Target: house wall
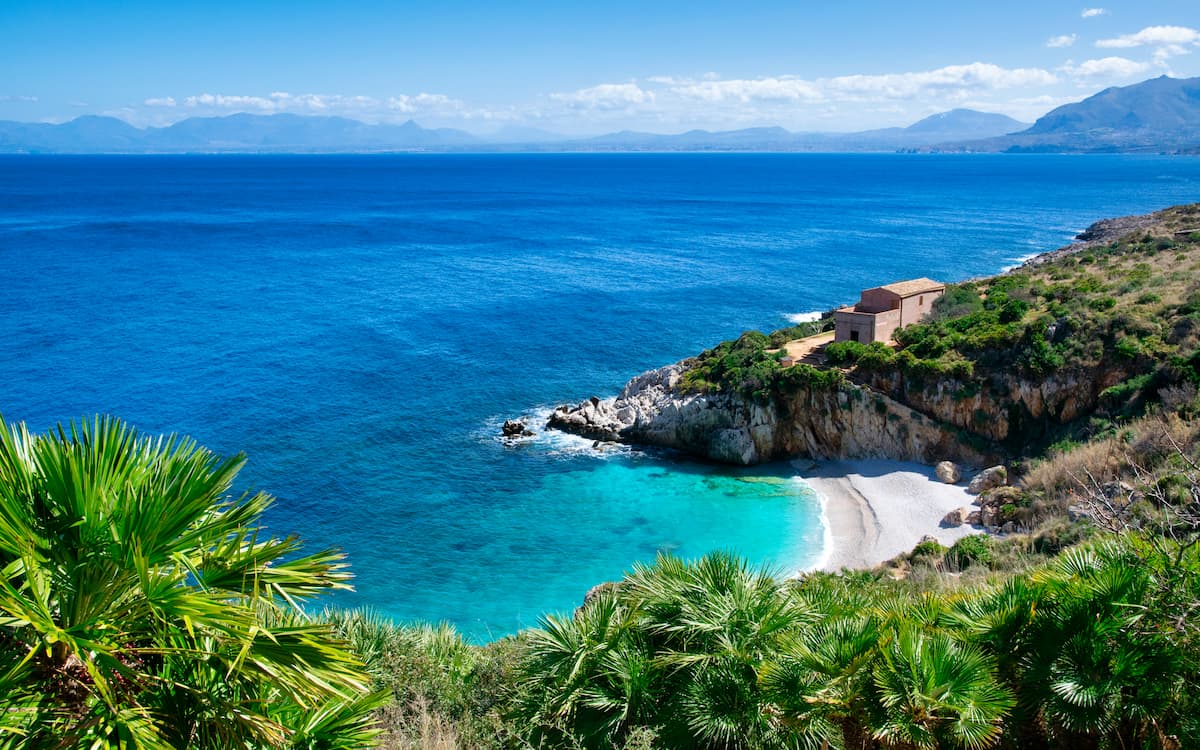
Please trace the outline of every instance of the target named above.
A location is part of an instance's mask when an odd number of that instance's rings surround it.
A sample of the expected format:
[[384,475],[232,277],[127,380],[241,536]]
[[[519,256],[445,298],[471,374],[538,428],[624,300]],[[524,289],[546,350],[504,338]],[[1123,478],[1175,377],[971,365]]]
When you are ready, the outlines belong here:
[[857,341],[867,344],[877,341],[890,342],[894,333],[900,326],[901,310],[890,310],[879,313],[870,313],[858,312],[851,309],[835,311],[835,341],[846,341],[855,340],[852,332],[858,332]]
[[860,303],[855,308],[860,311],[873,313],[882,312],[898,308],[901,302],[900,296],[893,292],[880,288],[862,290]]
[[905,298],[901,302],[899,326],[906,326],[918,322],[931,311],[933,302],[944,293],[944,289],[935,291],[927,292]]
[[[874,340],[875,330],[875,314],[855,312],[852,308],[835,311],[835,342],[856,340],[863,343],[869,343]],[[852,334],[857,332],[857,336]]]
[[890,343],[896,330],[902,326],[902,311],[898,309],[876,314],[875,328],[874,332],[876,341],[880,341],[886,343]]

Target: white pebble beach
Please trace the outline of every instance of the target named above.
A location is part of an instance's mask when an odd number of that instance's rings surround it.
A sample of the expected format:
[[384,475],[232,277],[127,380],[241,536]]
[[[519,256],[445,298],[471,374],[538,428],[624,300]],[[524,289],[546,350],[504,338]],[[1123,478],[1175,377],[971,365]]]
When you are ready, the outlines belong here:
[[927,534],[948,546],[967,535],[982,533],[982,529],[967,525],[945,528],[939,524],[950,511],[972,504],[975,498],[967,493],[965,484],[949,485],[938,480],[932,467],[916,463],[872,459],[827,461],[799,465],[801,477],[821,496],[827,530],[825,556],[815,567],[830,572],[845,568],[869,568],[910,550]]

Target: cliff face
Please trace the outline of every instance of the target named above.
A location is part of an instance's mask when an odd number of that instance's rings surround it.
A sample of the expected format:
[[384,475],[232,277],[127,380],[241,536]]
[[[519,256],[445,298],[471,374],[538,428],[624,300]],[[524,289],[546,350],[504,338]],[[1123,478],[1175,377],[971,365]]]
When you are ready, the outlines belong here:
[[562,406],[551,415],[548,426],[588,437],[672,448],[720,462],[747,465],[796,456],[819,458],[885,458],[929,462],[946,459],[975,463],[985,462],[987,455],[965,443],[960,432],[869,388],[847,382],[837,386],[803,386],[784,396],[762,404],[736,393],[684,394],[677,387],[680,376],[687,368],[686,361],[651,371],[632,379],[615,399],[591,399],[573,407]]
[[899,400],[925,415],[1009,448],[1011,453],[1020,453],[1024,443],[1038,439],[1057,426],[1069,423],[1095,410],[1103,391],[1129,377],[1129,370],[1116,363],[1054,372],[1036,379],[1013,376],[993,376],[982,384],[966,382],[954,378],[940,379],[931,382],[913,381],[896,371],[871,375],[868,380],[870,387]]

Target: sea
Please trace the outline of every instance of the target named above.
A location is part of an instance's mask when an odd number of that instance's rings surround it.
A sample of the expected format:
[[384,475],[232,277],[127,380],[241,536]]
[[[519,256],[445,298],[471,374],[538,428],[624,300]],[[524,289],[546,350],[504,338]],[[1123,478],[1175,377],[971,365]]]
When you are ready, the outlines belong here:
[[[539,428],[553,406],[616,393],[632,375],[691,355],[750,329],[768,331],[856,299],[861,288],[922,275],[950,282],[994,273],[1063,244],[1095,220],[1200,200],[1200,159],[1166,156],[687,154],[451,155],[0,156],[0,414],[38,430],[97,413],[116,414],[147,433],[183,432],[218,453],[247,455],[238,490],[266,491],[278,498],[264,520],[272,533],[300,535],[310,549],[340,547],[356,575],[356,589],[309,605],[369,608],[398,621],[448,621],[479,643],[535,625],[544,613],[572,611],[590,587],[666,552],[691,558],[722,548],[782,575],[814,566],[826,551],[820,501],[789,463],[740,470],[659,452],[606,447]],[[511,446],[498,438],[503,420],[529,418],[536,436]]]

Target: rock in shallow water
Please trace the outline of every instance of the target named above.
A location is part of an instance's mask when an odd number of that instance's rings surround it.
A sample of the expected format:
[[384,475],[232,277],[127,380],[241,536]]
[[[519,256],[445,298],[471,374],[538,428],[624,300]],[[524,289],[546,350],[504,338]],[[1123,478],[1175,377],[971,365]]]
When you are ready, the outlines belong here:
[[502,437],[513,439],[520,437],[531,437],[534,433],[528,429],[526,423],[522,420],[506,420],[502,426]]

